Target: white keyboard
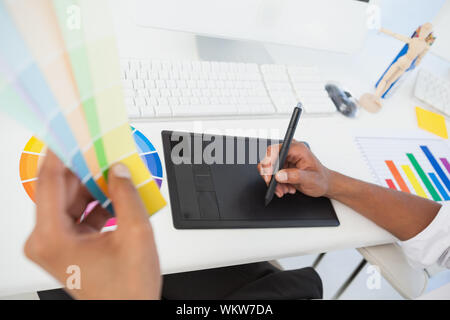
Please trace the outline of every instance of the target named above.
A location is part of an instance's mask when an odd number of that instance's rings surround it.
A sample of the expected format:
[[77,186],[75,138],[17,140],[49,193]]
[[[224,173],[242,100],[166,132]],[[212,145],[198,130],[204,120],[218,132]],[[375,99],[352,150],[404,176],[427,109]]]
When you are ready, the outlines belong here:
[[324,88],[325,84],[317,68],[279,65],[264,65],[236,63],[198,61],[174,61],[136,60],[122,60],[122,77],[129,117],[133,119],[168,119],[190,117],[257,116],[290,114],[299,100],[303,103],[306,113],[312,114],[329,115],[336,113],[336,109]]
[[422,68],[419,72],[417,78],[414,93],[416,97],[425,102],[429,104],[436,109],[441,112],[450,117],[450,81],[444,79]]

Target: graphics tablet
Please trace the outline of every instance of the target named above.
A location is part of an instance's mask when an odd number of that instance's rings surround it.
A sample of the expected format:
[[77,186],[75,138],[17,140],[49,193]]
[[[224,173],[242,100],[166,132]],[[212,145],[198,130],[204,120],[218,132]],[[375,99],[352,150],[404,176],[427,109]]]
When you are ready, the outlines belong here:
[[329,199],[323,197],[317,198],[310,197],[298,192],[294,195],[288,194],[281,198],[274,198],[268,206],[264,207],[264,197],[267,187],[257,170],[257,164],[264,156],[268,145],[280,142],[253,138],[188,133],[184,132],[163,131],[162,136],[174,227],[180,229],[243,228],[274,228],[339,226],[339,221]]

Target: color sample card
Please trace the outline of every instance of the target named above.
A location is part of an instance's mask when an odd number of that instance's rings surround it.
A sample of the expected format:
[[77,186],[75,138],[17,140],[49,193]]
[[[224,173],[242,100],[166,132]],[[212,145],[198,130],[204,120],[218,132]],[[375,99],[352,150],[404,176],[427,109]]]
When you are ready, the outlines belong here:
[[0,50],[0,98],[2,102],[0,106],[4,111],[18,121],[26,125],[29,129],[34,131],[40,137],[45,139],[59,157],[67,164],[69,155],[66,145],[54,134],[47,118],[55,104],[51,93],[46,85],[45,81],[29,53],[27,48],[7,11],[3,1],[0,1],[0,42],[2,45],[2,50]]
[[130,170],[133,183],[138,191],[150,215],[167,204],[159,191],[161,176],[153,177],[147,167],[154,160],[151,151],[143,155],[136,148],[128,122],[121,82],[119,60],[113,23],[109,14],[109,4],[107,0],[0,0],[0,41],[2,48],[0,55],[0,108],[35,132],[38,137],[50,147],[81,180],[96,199],[113,214],[113,208],[107,196],[107,173],[111,165],[122,161]]
[[417,121],[419,128],[420,128],[448,140],[448,134],[445,120],[444,116],[422,108],[416,106],[415,110],[416,110]]
[[[66,155],[62,152],[61,147],[56,137],[47,131],[47,128],[39,118],[39,114],[36,114],[34,108],[30,111],[29,107],[32,103],[23,91],[17,90],[7,83],[0,70],[0,106],[8,115],[14,119],[19,120],[28,128],[33,131],[36,135],[42,139],[45,139],[57,155],[66,163],[67,159]],[[25,114],[25,116],[21,115]]]

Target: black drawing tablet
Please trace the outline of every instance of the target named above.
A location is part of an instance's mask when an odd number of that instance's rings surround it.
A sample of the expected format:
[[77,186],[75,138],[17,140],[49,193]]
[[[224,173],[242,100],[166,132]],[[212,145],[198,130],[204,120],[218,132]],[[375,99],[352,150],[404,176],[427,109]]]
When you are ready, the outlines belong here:
[[[293,195],[285,195],[282,199],[275,197],[267,207],[264,206],[264,197],[267,187],[258,172],[256,163],[265,155],[266,146],[271,142],[261,139],[197,134],[167,131],[163,131],[162,135],[174,227],[180,229],[244,228],[322,227],[327,226],[338,226],[339,222],[331,202],[326,198],[313,198],[297,192]],[[211,153],[216,161],[206,160],[201,156],[195,157],[194,154],[201,155],[208,147],[211,152],[211,142],[223,141],[222,145],[217,142],[215,150]],[[185,138],[184,145],[190,147],[180,148],[179,144]],[[241,157],[243,149],[246,157]]]

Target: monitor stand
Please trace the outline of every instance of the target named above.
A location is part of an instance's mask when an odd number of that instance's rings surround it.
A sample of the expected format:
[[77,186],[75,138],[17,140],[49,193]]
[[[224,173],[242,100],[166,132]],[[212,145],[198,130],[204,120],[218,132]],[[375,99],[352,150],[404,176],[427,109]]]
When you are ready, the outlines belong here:
[[274,60],[268,52],[263,44],[257,42],[236,40],[232,40],[217,38],[202,36],[196,36],[196,42],[198,50],[198,54],[201,60],[211,61],[232,62],[254,63],[261,64],[273,64]]

